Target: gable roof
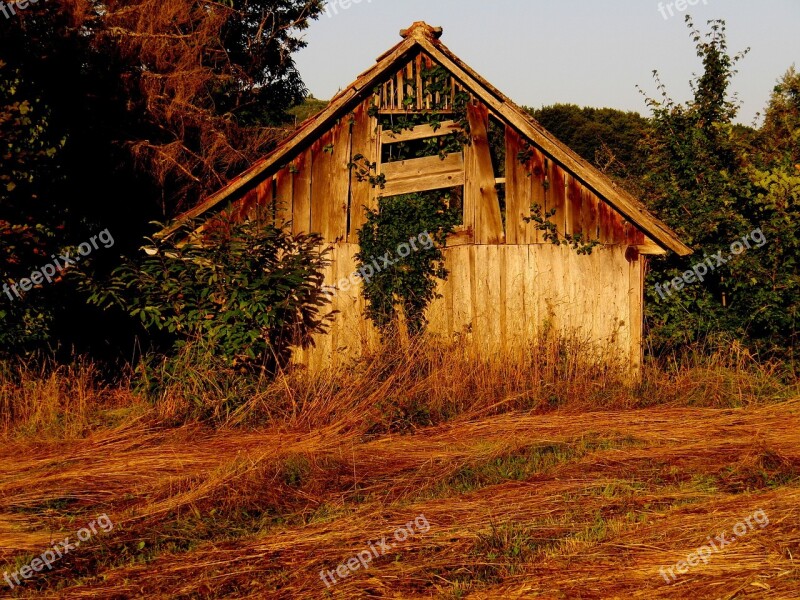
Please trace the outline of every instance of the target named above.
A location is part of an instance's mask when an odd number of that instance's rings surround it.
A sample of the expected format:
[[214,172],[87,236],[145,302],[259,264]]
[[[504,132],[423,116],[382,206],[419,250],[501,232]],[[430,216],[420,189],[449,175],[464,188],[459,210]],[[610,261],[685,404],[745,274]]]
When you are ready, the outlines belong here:
[[349,86],[336,95],[324,110],[307,120],[286,140],[267,156],[259,160],[221,189],[178,217],[172,224],[159,233],[160,238],[176,231],[184,222],[197,217],[210,210],[235,193],[270,176],[308,146],[345,114],[365,99],[384,78],[392,75],[397,66],[414,54],[423,51],[455,77],[493,112],[549,156],[641,230],[665,250],[671,250],[684,257],[693,251],[679,240],[675,232],[649,212],[641,202],[548,132],[529,114],[519,107],[452,53],[440,40],[442,29],[432,27],[423,22],[416,22],[408,29],[401,31],[402,41],[378,58],[377,64],[363,73]]

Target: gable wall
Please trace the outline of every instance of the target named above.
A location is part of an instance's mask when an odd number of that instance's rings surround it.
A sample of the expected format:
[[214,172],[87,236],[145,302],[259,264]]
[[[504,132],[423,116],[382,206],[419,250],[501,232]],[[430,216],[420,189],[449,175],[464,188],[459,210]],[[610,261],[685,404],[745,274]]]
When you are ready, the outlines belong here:
[[[356,271],[357,231],[364,222],[364,208],[377,208],[379,195],[464,185],[464,225],[451,239],[445,252],[450,278],[440,286],[441,297],[430,306],[430,332],[446,339],[455,339],[481,352],[518,352],[549,327],[560,333],[570,333],[640,364],[644,258],[631,248],[645,245],[646,236],[563,167],[509,126],[505,130],[505,181],[497,180],[488,145],[489,109],[476,101],[467,108],[472,142],[458,157],[417,159],[382,165],[380,147],[396,137],[378,129],[378,120],[368,112],[374,102],[382,112],[405,111],[409,104],[403,92],[411,94],[411,81],[420,89],[421,70],[427,63],[420,56],[379,87],[379,93],[364,101],[295,159],[233,203],[230,209],[235,218],[292,219],[294,232],[319,232],[333,249],[325,283],[333,287]],[[362,353],[364,349],[377,343],[378,336],[364,315],[364,301],[358,288],[336,290],[331,308],[339,312],[329,334],[317,337],[316,348],[298,353],[296,361],[321,370]],[[581,233],[604,244],[587,257],[544,241],[542,232],[524,221],[532,204],[539,204],[544,212],[554,210],[559,233]],[[376,172],[388,175],[384,191],[359,178],[350,165],[359,156],[376,165]],[[505,185],[506,209],[502,215],[496,185]],[[425,107],[437,99],[415,95],[414,108]],[[416,129],[406,136],[444,134]]]
[[[512,126],[505,126],[505,177],[500,179],[499,167],[492,165],[487,136],[490,109],[474,100],[467,110],[473,144],[465,146],[460,158],[452,155],[440,163],[435,157],[381,164],[381,147],[398,139],[442,135],[450,130],[419,132],[423,127],[398,135],[378,130],[378,119],[368,113],[374,103],[382,115],[406,113],[409,108],[423,110],[432,105],[451,107],[455,94],[467,91],[455,80],[451,81],[451,98],[423,94],[422,72],[434,64],[429,57],[420,54],[379,87],[376,94],[366,99],[290,163],[250,190],[229,208],[237,218],[253,218],[258,214],[281,221],[290,218],[296,231],[315,231],[331,242],[341,241],[356,242],[358,229],[364,224],[364,208],[376,208],[378,195],[389,195],[464,185],[464,226],[453,240],[452,244],[519,244],[544,243],[543,234],[523,218],[531,216],[531,204],[540,204],[543,213],[554,210],[553,220],[562,234],[582,233],[586,239],[597,239],[604,244],[645,245],[646,237],[617,211],[538,147],[524,138]],[[386,187],[382,190],[359,178],[350,166],[359,155],[367,162],[376,164],[375,175],[386,174]],[[506,209],[502,216],[494,181],[505,187]]]

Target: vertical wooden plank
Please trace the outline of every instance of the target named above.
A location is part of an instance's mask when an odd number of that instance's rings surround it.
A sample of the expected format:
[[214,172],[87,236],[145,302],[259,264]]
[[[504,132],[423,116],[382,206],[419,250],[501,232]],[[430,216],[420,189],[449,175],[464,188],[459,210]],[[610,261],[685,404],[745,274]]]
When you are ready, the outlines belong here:
[[414,62],[413,60],[408,63],[406,68],[405,81],[405,90],[406,98],[413,99],[413,104],[408,104],[407,107],[410,110],[414,110],[416,106],[415,90],[416,88],[416,81],[414,73]]
[[643,232],[636,227],[633,223],[626,221],[626,242],[628,245],[635,246],[639,245],[644,244],[645,236]]
[[471,261],[473,277],[472,285],[473,323],[474,340],[475,350],[484,355],[489,351],[491,339],[490,327],[491,309],[488,305],[490,281],[489,276],[489,265],[488,265],[490,246],[480,245],[472,246]]
[[464,204],[465,210],[465,220],[474,221],[475,241],[479,244],[502,244],[504,240],[503,226],[488,139],[488,109],[484,104],[467,106],[468,118],[472,143],[465,148],[465,174],[466,178]]
[[612,209],[612,217],[611,221],[612,225],[612,244],[625,244],[626,240],[626,231],[623,217],[618,213]]
[[[313,336],[313,345],[305,351],[305,364],[311,373],[318,373],[324,368],[328,367],[329,360],[326,356],[330,354],[331,332],[336,325],[335,322],[328,324],[328,332],[324,334],[317,334]],[[335,250],[327,255],[328,264],[321,270],[324,280],[323,285],[325,289],[330,289],[334,285],[332,282],[334,275],[332,271],[332,262],[336,259]],[[331,297],[331,301],[323,310],[323,314],[327,314],[336,309],[337,304],[335,289]],[[320,246],[317,251],[323,251],[326,246]]]
[[276,174],[275,181],[276,196],[274,201],[275,209],[275,222],[276,226],[281,227],[286,221],[291,220],[293,199],[293,176],[290,167],[285,167]]
[[541,274],[544,275],[541,290],[545,296],[544,304],[540,304],[540,316],[546,320],[550,328],[557,334],[561,335],[564,324],[563,313],[566,302],[565,277],[565,266],[562,254],[563,246],[556,246],[552,244],[545,244],[541,248],[543,252],[540,262]]
[[262,221],[271,223],[273,218],[272,209],[274,201],[274,183],[273,178],[268,178],[249,191],[239,202],[235,204],[232,216],[235,221],[240,222],[246,220]]
[[[544,156],[540,150],[534,147],[532,150],[532,157],[530,163],[530,177],[529,184],[531,187],[531,194],[530,201],[531,205],[535,204],[541,207],[541,214],[545,215],[548,209],[547,196],[547,189],[546,182],[547,178],[546,161]],[[527,227],[527,235],[528,243],[544,243],[543,232],[538,229],[535,223],[530,223]]]
[[423,107],[423,83],[421,74],[423,67],[422,54],[417,54],[415,61],[416,89],[416,107],[419,112]]
[[352,276],[356,269],[353,258],[354,252],[351,244],[343,243],[337,244],[336,283],[338,288],[339,304],[338,326],[333,342],[333,348],[337,357],[346,361],[350,360],[358,356],[361,350],[358,322],[358,296],[360,292],[360,286],[352,284]]
[[[456,330],[454,323],[454,283],[449,275],[447,279],[444,283],[441,293],[443,297],[441,301],[444,312],[444,319],[442,324],[447,341],[452,341],[453,334]],[[450,273],[450,266],[452,262],[458,255],[453,253],[448,247],[443,250],[446,262],[446,267]]]
[[565,173],[561,167],[551,159],[549,160],[548,187],[548,210],[555,209],[555,213],[551,220],[556,226],[559,234],[562,235],[566,232],[566,206]]
[[330,184],[329,175],[331,171],[331,153],[324,150],[332,143],[333,131],[326,131],[311,147],[312,158],[311,193],[311,231],[322,235],[325,241],[330,241],[327,226],[327,204],[330,199]]
[[508,312],[509,302],[508,276],[509,262],[509,258],[508,249],[516,250],[517,246],[503,246],[493,246],[497,256],[497,266],[499,279],[498,283],[499,287],[499,300],[497,306],[497,310],[499,314],[499,343],[498,352],[505,355],[509,347],[509,339],[508,326],[509,316]]
[[490,309],[489,315],[491,329],[492,349],[499,354],[502,353],[505,343],[506,324],[505,319],[505,263],[503,254],[504,246],[492,245],[489,249],[488,264],[489,296],[488,300]]
[[350,173],[348,168],[349,156],[349,124],[341,121],[312,145],[313,156],[311,194],[311,222],[312,230],[321,234],[326,241],[332,242],[346,238],[347,210]]
[[[370,164],[376,163],[377,146],[373,138],[374,130],[377,125],[377,119],[369,116],[368,112],[370,101],[358,105],[354,112],[351,139],[351,162],[355,156],[361,155],[365,158],[358,163],[366,162]],[[347,240],[351,243],[358,243],[357,231],[362,227],[366,220],[366,210],[372,207],[373,190],[369,180],[359,182],[354,169],[351,175],[350,229]]]
[[598,219],[599,239],[602,244],[613,244],[613,217],[611,207],[604,201],[600,199],[598,206]]
[[472,321],[473,323],[472,279],[471,260],[470,256],[473,246],[460,246],[448,249],[451,258],[450,269],[450,276],[452,291],[452,331],[454,335],[460,336],[466,344],[471,339]]
[[614,255],[611,247],[601,247],[593,252],[592,256],[597,256],[594,260],[598,274],[598,287],[604,291],[604,301],[597,303],[595,310],[597,315],[598,325],[596,329],[599,343],[604,344],[610,349],[613,334],[612,317],[614,297],[614,288],[616,284],[614,279],[613,265],[609,259]]
[[506,152],[506,212],[505,239],[507,244],[526,244],[531,242],[528,236],[529,226],[522,218],[531,216],[531,210],[533,188],[528,163],[520,161],[520,154],[525,149],[526,145],[519,134],[511,126],[506,126],[505,138]]
[[259,187],[256,187],[246,192],[242,198],[235,203],[232,212],[232,217],[234,221],[239,222],[255,218],[256,210],[258,201]]
[[568,175],[567,180],[568,215],[567,219],[566,232],[575,235],[583,232],[582,215],[582,203],[581,184],[574,176]]
[[[359,317],[359,330],[362,352],[366,352],[376,349],[380,341],[380,335],[373,323],[366,315],[367,303],[362,292],[362,284],[358,285],[357,302],[357,306]],[[354,268],[358,268],[354,254],[360,250],[358,244],[351,244],[351,255]]]
[[328,233],[330,241],[346,241],[349,206],[350,170],[348,166],[351,154],[351,127],[348,119],[344,119],[333,129],[333,151],[331,155],[330,184],[331,194],[328,205]]
[[297,157],[293,163],[292,169],[294,172],[293,182],[292,227],[293,233],[309,233],[312,231],[311,226],[311,192],[312,152],[310,148]]
[[[502,292],[502,267],[500,259],[500,251],[504,248],[497,245],[488,245],[486,246],[478,246],[478,263],[482,264],[480,280],[482,284],[482,288],[479,300],[485,318],[484,323],[484,349],[489,353],[499,353],[502,349],[503,342],[502,335],[503,303]],[[483,256],[481,260],[481,251]]]
[[582,187],[582,209],[581,213],[582,227],[586,240],[590,241],[599,239],[598,235],[598,199],[596,195],[587,188]]
[[520,357],[528,337],[527,332],[528,326],[526,313],[525,294],[525,278],[530,274],[527,270],[528,254],[528,246],[524,245],[512,246],[507,245],[499,248],[506,258],[502,267],[504,275],[504,291],[505,295],[503,306],[505,313],[505,330],[506,350],[513,356]]
[[[425,97],[425,109],[430,110],[432,106],[432,93],[428,92]],[[429,70],[433,67],[433,62],[430,56],[425,55],[424,60],[426,69]],[[432,82],[432,76],[425,77],[426,85],[427,89],[430,89],[430,85]]]
[[404,106],[404,73],[401,69],[397,74],[396,78],[397,82],[396,87],[396,96],[397,108],[400,109],[406,108]]
[[[334,342],[337,336],[340,325],[340,320],[339,315],[335,315],[327,334],[320,336],[317,340],[317,347],[315,368],[319,372],[320,370],[333,367]],[[326,285],[336,288],[337,282],[337,266],[339,255],[339,245],[334,245],[328,256],[329,262],[325,269],[325,277]],[[335,290],[330,311],[336,311],[341,309],[341,291]]]
[[[451,284],[452,280],[449,276],[446,280],[437,280],[436,294],[437,296],[429,305],[426,313],[426,317],[428,321],[427,332],[435,336],[439,336],[446,341],[450,341],[451,333],[450,313],[452,310],[452,297]],[[444,252],[445,256],[445,264],[448,269],[451,262],[452,255],[447,248]]]
[[643,357],[643,315],[644,293],[644,276],[646,264],[646,257],[640,254],[634,249],[628,249],[626,256],[629,262],[630,290],[630,332],[631,370],[634,379],[640,376]]
[[522,248],[520,259],[520,267],[523,271],[523,286],[525,317],[525,336],[528,343],[535,342],[540,330],[539,299],[543,294],[537,260],[541,245],[531,245]]
[[470,278],[469,283],[469,293],[470,313],[472,319],[470,329],[471,334],[468,340],[471,352],[475,352],[475,346],[480,343],[480,331],[477,326],[478,316],[481,307],[479,302],[478,293],[479,282],[478,279],[479,268],[477,264],[478,246],[467,246],[468,254],[468,261]]

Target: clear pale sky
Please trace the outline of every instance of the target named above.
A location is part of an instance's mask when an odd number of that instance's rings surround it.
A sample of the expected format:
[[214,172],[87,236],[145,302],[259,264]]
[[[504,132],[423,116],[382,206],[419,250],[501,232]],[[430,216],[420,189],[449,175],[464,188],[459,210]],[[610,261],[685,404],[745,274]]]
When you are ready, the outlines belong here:
[[[674,7],[674,0],[663,3],[666,20],[655,0],[360,0],[343,9],[340,0],[330,0],[338,9],[338,14],[323,15],[303,34],[309,46],[296,55],[297,64],[308,89],[317,98],[328,99],[372,65],[378,56],[400,40],[399,31],[418,19],[444,28],[443,43],[518,104],[538,107],[556,102],[648,112],[636,84],[655,96],[652,71],[658,69],[673,99],[683,102],[691,96],[688,81],[702,68],[683,18],[688,12],[703,32],[708,19],[721,18],[727,21],[729,49],[733,54],[749,46],[752,50],[740,65],[733,86],[743,103],[739,121],[749,124],[763,110],[777,79],[794,63],[800,69],[800,0],[694,0],[697,4],[681,12]],[[673,17],[668,16],[667,4],[673,4]]]

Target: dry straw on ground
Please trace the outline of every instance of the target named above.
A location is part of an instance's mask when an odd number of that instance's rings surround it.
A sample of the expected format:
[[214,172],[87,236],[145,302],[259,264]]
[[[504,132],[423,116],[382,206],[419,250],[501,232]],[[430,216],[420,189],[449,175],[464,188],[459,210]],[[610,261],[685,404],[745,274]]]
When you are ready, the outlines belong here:
[[[51,572],[34,578],[13,593],[36,598],[504,598],[796,598],[800,583],[795,557],[800,555],[800,399],[769,370],[720,356],[689,368],[647,372],[641,387],[628,388],[609,370],[582,362],[566,348],[521,365],[502,361],[480,363],[419,346],[367,361],[354,370],[311,381],[300,373],[287,375],[233,412],[227,425],[164,427],[144,402],[124,391],[94,390],[116,422],[103,427],[100,413],[87,412],[82,430],[49,426],[41,419],[7,424],[0,477],[0,563],[19,565],[104,511],[116,524],[113,533],[64,558]],[[432,528],[397,545],[394,550],[327,590],[319,576],[422,513]],[[761,508],[771,521],[667,585],[658,572]],[[0,389],[7,407],[15,387],[33,382],[5,379]],[[63,411],[81,405],[59,395]],[[85,385],[87,405],[98,399]]]

